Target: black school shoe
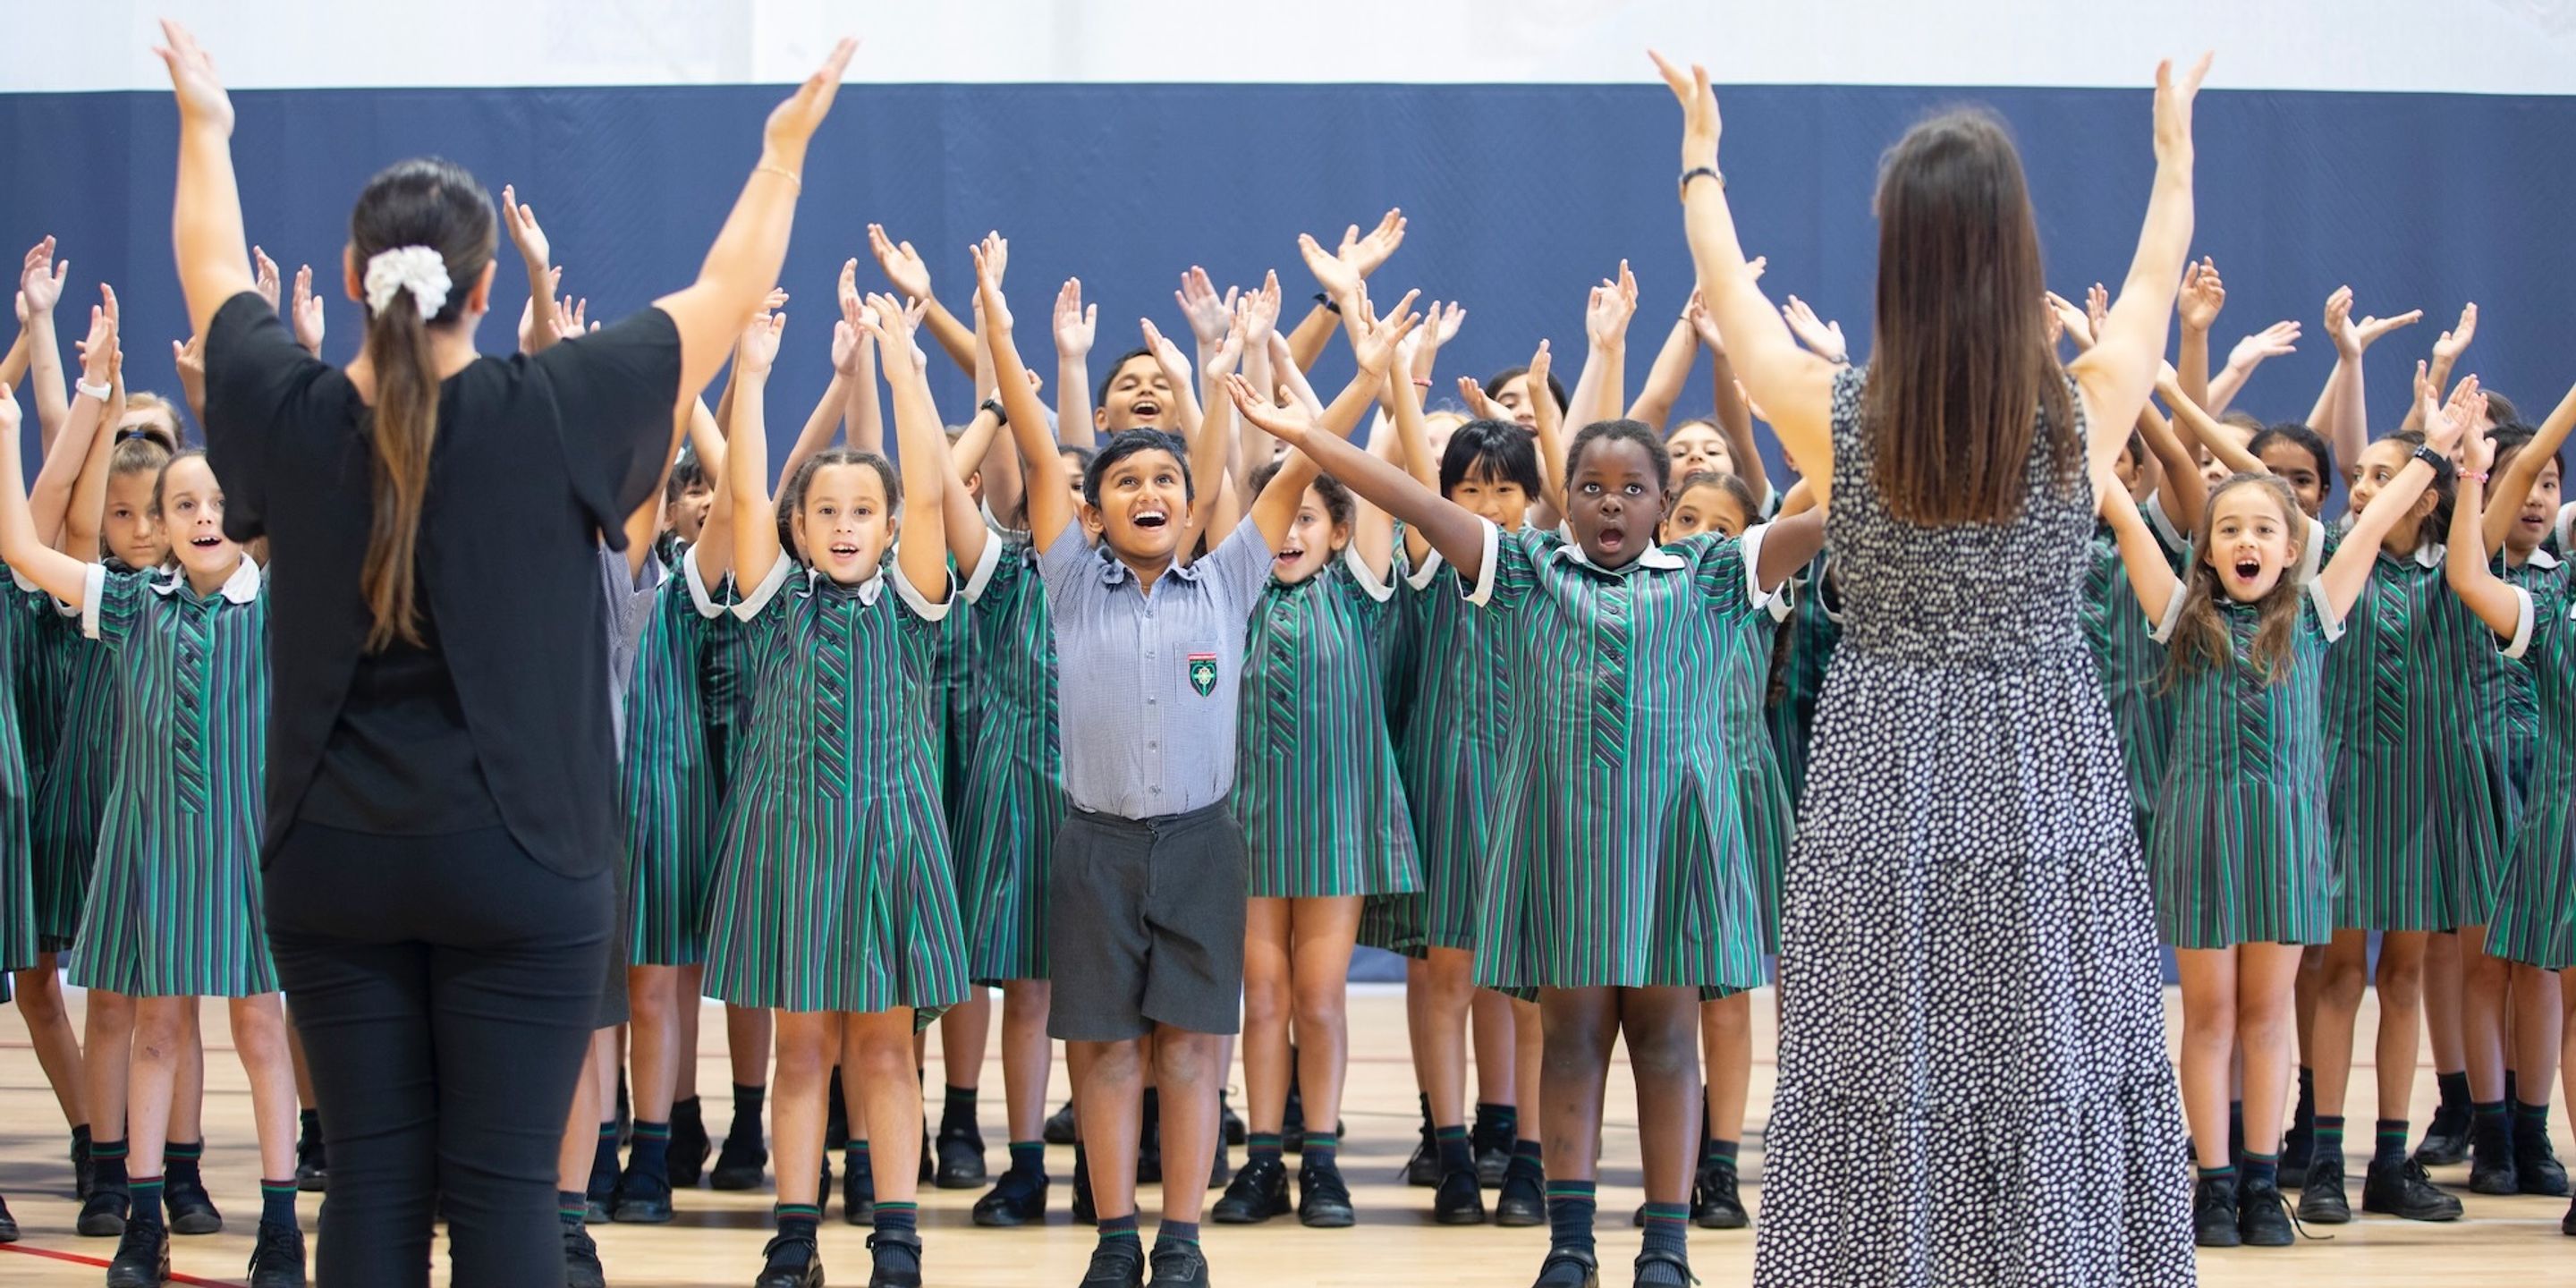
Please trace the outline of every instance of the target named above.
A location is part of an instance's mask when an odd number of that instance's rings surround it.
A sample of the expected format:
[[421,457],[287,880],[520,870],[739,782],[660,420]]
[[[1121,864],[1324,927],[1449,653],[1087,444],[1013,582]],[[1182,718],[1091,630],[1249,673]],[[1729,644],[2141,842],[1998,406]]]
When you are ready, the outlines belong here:
[[1538,1178],[1513,1175],[1505,1178],[1494,1205],[1494,1225],[1510,1228],[1532,1227],[1547,1224],[1547,1218],[1543,1184]]
[[1634,1283],[1641,1288],[1684,1288],[1699,1282],[1691,1272],[1684,1254],[1667,1251],[1650,1249],[1641,1252],[1634,1262]]
[[1223,1141],[1226,1145],[1240,1147],[1247,1143],[1247,1125],[1232,1107],[1225,1091],[1220,1090],[1220,1121]]
[[671,1188],[695,1188],[703,1175],[711,1141],[704,1127],[701,1102],[694,1097],[674,1104],[671,1113],[671,1134],[667,1149],[667,1172]]
[[1749,1223],[1749,1217],[1740,1199],[1738,1172],[1732,1164],[1713,1162],[1700,1169],[1695,1182],[1691,1211],[1693,1223],[1703,1229],[1730,1230],[1745,1228]]
[[565,1266],[565,1281],[567,1288],[607,1288],[605,1272],[594,1241],[583,1225],[567,1224],[563,1226],[562,1240]]
[[1533,1288],[1598,1288],[1599,1282],[1597,1258],[1593,1253],[1577,1249],[1551,1249],[1542,1265]]
[[2287,1247],[2295,1241],[2295,1219],[2289,1201],[2275,1183],[2257,1182],[2243,1185],[2237,1197],[2239,1241],[2246,1247]]
[[1474,1170],[1461,1170],[1443,1175],[1434,1197],[1433,1212],[1435,1222],[1444,1225],[1482,1224],[1488,1219],[1481,1188]]
[[763,1250],[764,1265],[753,1283],[753,1288],[824,1288],[825,1281],[817,1243],[812,1237],[779,1235],[770,1240]]
[[2365,1212],[2395,1216],[2415,1221],[2444,1222],[2458,1219],[2463,1211],[2460,1199],[2434,1186],[2421,1163],[2410,1158],[2396,1163],[2372,1162],[2366,1173],[2362,1204]]
[[2338,1156],[2321,1156],[2313,1159],[2305,1176],[2297,1213],[2301,1221],[2310,1224],[2345,1224],[2352,1219],[2345,1188],[2346,1178],[2342,1159]]
[[1416,1187],[1439,1187],[1444,1179],[1437,1151],[1435,1129],[1426,1115],[1420,1123],[1418,1143],[1404,1164],[1401,1176],[1406,1185]]
[[1133,1240],[1103,1241],[1095,1246],[1084,1276],[1080,1281],[1080,1288],[1143,1288],[1143,1262],[1141,1246]]
[[2569,1211],[2562,1217],[2561,1226],[2562,1235],[2576,1238],[2576,1203],[2571,1203]]
[[2471,1151],[2469,1190],[2480,1195],[2512,1195],[2520,1192],[2511,1119],[2506,1114],[2486,1114],[2473,1117],[2470,1131]]
[[2516,1115],[2514,1134],[2514,1155],[2520,1194],[2547,1197],[2566,1197],[2571,1193],[2567,1171],[2555,1156],[2544,1126],[2535,1128]]
[[0,1244],[17,1242],[20,1237],[20,1230],[13,1216],[9,1213],[4,1200],[0,1200]]
[[671,1185],[668,1181],[629,1168],[619,1179],[612,1205],[611,1218],[618,1223],[643,1224],[665,1224],[674,1219]]
[[131,1204],[130,1191],[122,1184],[97,1187],[85,1202],[76,1220],[76,1231],[80,1236],[96,1238],[122,1237],[128,1226]]
[[[843,1216],[845,1223],[857,1226],[867,1226],[873,1223],[874,1188],[872,1162],[848,1166],[842,1182]],[[827,1184],[819,1193],[829,1193]]]
[[2426,1167],[2451,1166],[2466,1160],[2470,1151],[2472,1115],[2468,1105],[2444,1103],[2437,1106],[2424,1138],[2412,1155],[2414,1160]]
[[91,1196],[95,1178],[95,1165],[91,1152],[91,1141],[86,1127],[74,1130],[69,1155],[74,1174],[76,1199],[85,1203]]
[[873,1262],[867,1288],[921,1288],[922,1282],[922,1243],[917,1234],[898,1231],[886,1231],[872,1234],[866,1242]]
[[305,1244],[299,1227],[290,1224],[263,1222],[259,1224],[256,1243],[247,1270],[248,1288],[305,1288],[307,1281]]
[[106,1288],[158,1288],[168,1280],[170,1273],[169,1237],[166,1227],[157,1222],[132,1221],[127,1224],[106,1273]]
[[1289,1213],[1288,1176],[1282,1161],[1263,1156],[1247,1161],[1214,1205],[1211,1215],[1215,1223],[1232,1225],[1255,1224]]
[[327,1188],[328,1166],[326,1149],[316,1124],[310,1127],[301,1134],[298,1141],[295,1181],[299,1192],[325,1192]]
[[972,1210],[972,1221],[978,1226],[1004,1228],[1045,1223],[1049,1181],[1042,1175],[1033,1177],[1019,1171],[1005,1171],[990,1191],[977,1200]]
[[988,1179],[984,1143],[978,1131],[971,1127],[942,1128],[935,1143],[937,1162],[933,1184],[940,1189],[964,1189],[981,1187]]
[[1051,1145],[1071,1145],[1076,1143],[1078,1137],[1073,1104],[1069,1101],[1046,1119],[1042,1126],[1041,1137],[1044,1143]]
[[220,1233],[223,1227],[223,1219],[205,1188],[201,1178],[192,1177],[171,1182],[166,1188],[164,1198],[168,1226],[175,1235],[199,1236]]
[[1092,1193],[1086,1156],[1077,1149],[1075,1170],[1072,1178],[1071,1213],[1074,1223],[1081,1226],[1091,1226],[1097,1223],[1096,1207]]
[[1298,1176],[1298,1214],[1301,1224],[1311,1228],[1346,1228],[1355,1224],[1355,1213],[1349,1189],[1336,1164],[1309,1160],[1301,1165]]
[[710,1187],[719,1191],[745,1191],[759,1188],[764,1182],[769,1155],[758,1129],[755,1125],[747,1135],[737,1129],[724,1140],[708,1178]]
[[2195,1246],[2207,1248],[2224,1248],[2240,1246],[2238,1201],[2234,1181],[2229,1178],[2201,1177],[2195,1183],[2192,1206]]
[[2299,1189],[2303,1184],[2306,1172],[2313,1155],[2313,1130],[2294,1125],[2284,1131],[2277,1162],[2281,1188],[2285,1190]]
[[1209,1269],[1202,1249],[1195,1243],[1158,1240],[1150,1256],[1153,1273],[1152,1288],[1207,1288],[1210,1283]]

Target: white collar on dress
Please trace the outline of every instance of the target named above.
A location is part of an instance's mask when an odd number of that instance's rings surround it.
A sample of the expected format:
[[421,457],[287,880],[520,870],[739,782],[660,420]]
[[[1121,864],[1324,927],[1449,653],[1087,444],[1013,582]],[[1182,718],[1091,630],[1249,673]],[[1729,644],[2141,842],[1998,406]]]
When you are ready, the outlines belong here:
[[[1589,558],[1571,532],[1570,525],[1559,525],[1558,534],[1561,539],[1554,552],[1554,557],[1612,576],[1624,575],[1628,568],[1612,569],[1602,567]],[[1687,561],[1656,543],[1642,551],[1629,567],[1641,567],[1659,570],[1673,570],[1687,567]]]
[[[245,552],[236,568],[218,590],[222,599],[237,605],[246,605],[255,602],[259,595],[262,582],[262,568]],[[173,595],[186,583],[185,571],[173,565],[168,580],[148,583],[153,592],[166,596]]]
[[[872,607],[884,590],[886,582],[883,563],[864,581],[848,588],[856,594],[862,604]],[[831,580],[817,568],[808,566],[809,590],[819,591]]]

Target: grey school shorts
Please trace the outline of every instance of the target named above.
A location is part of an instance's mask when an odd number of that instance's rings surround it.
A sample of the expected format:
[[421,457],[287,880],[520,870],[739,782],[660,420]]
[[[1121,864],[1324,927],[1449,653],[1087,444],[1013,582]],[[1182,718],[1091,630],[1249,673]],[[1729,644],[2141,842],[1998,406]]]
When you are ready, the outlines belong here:
[[1053,984],[1047,1032],[1058,1040],[1104,1042],[1145,1037],[1158,1024],[1198,1033],[1233,1034],[1239,1029],[1248,859],[1240,824],[1223,803],[1190,813],[1138,820],[1071,810],[1057,833],[1049,882],[1048,951]]

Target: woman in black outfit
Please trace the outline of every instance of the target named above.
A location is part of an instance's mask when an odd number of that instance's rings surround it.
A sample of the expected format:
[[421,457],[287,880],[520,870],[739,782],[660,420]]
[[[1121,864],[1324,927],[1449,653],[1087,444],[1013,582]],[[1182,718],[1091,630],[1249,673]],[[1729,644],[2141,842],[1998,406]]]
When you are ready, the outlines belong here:
[[611,934],[614,774],[597,550],[641,501],[675,448],[677,409],[696,397],[781,269],[809,136],[828,110],[852,47],[847,42],[769,118],[762,157],[694,283],[634,317],[531,358],[482,359],[472,347],[494,272],[495,212],[474,177],[444,160],[405,161],[371,180],[353,214],[347,286],[370,310],[363,355],[341,370],[308,357],[253,290],[228,142],[234,113],[209,60],[186,30],[163,24],[181,122],[173,241],[191,321],[206,341],[206,431],[232,537],[269,539],[274,673],[263,858],[271,945],[303,1036],[327,1128],[333,1181],[318,1257],[322,1285],[426,1285],[434,1197],[450,1228],[454,1282],[473,1285],[562,1284],[553,1158],[590,1033]]

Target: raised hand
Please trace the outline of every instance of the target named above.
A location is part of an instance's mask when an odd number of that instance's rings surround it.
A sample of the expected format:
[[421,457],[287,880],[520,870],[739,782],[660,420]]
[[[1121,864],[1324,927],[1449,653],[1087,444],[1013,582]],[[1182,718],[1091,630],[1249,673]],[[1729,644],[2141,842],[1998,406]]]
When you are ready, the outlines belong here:
[[1683,110],[1682,165],[1685,171],[1702,166],[1715,168],[1721,130],[1721,118],[1706,68],[1693,63],[1686,74],[1659,54],[1650,50],[1650,57]]
[[1379,316],[1364,294],[1359,299],[1358,325],[1353,334],[1353,350],[1358,366],[1372,377],[1383,377],[1394,358],[1398,344],[1419,325],[1422,317],[1411,308],[1419,294],[1418,290],[1407,292],[1384,317]]
[[[871,293],[866,300],[867,307],[860,315],[860,328],[876,344],[889,378],[905,372],[916,379],[926,374],[926,355],[916,342],[915,335],[926,313],[927,303],[917,299],[908,303],[882,293]],[[982,249],[979,245],[975,250],[980,259]]]
[[92,308],[89,331],[86,337],[77,343],[77,351],[82,367],[82,383],[88,385],[106,384],[114,353],[118,346],[119,317],[112,289],[102,283],[103,304]]
[[586,323],[586,297],[577,298],[566,296],[558,299],[552,314],[552,320],[557,340],[572,339],[597,329],[597,324]]
[[1809,350],[1837,365],[1848,363],[1847,345],[1838,321],[1821,321],[1808,304],[1795,295],[1790,295],[1781,313],[1794,337]]
[[2301,334],[2301,323],[2283,320],[2241,340],[2231,351],[2227,362],[2230,367],[2249,368],[2267,359],[2295,353],[2295,343]]
[[855,325],[853,315],[857,306],[853,304],[843,317],[835,321],[830,353],[830,358],[835,372],[845,379],[854,378],[859,374],[862,345],[874,342]]
[[2106,288],[2097,281],[2088,291],[2086,301],[2086,315],[2090,336],[2098,338],[2104,335],[2109,311],[2110,298]]
[[2044,293],[2044,301],[2061,330],[2080,352],[2089,350],[2094,343],[2093,321],[2086,311],[2051,290]]
[[1060,290],[1053,310],[1052,329],[1060,358],[1071,359],[1086,356],[1093,345],[1096,329],[1097,305],[1083,305],[1079,278],[1068,278]]
[[1406,230],[1406,221],[1399,209],[1392,208],[1383,215],[1379,224],[1364,236],[1359,235],[1356,224],[1347,228],[1335,256],[1364,279],[1372,275],[1400,246]]
[[1347,308],[1351,297],[1359,290],[1363,276],[1352,263],[1326,251],[1311,235],[1300,233],[1298,240],[1300,252],[1310,271],[1328,299]]
[[2224,305],[2225,288],[2213,260],[2205,256],[2202,260],[2187,266],[2177,300],[2178,316],[2183,329],[2205,332],[2211,328]]
[[1139,319],[1144,344],[1169,382],[1174,393],[1190,388],[1191,368],[1189,360],[1173,342],[1159,331],[1149,319]]
[[1175,297],[1198,344],[1203,349],[1211,349],[1222,342],[1233,320],[1237,289],[1229,286],[1220,297],[1203,267],[1193,265],[1181,275],[1181,288],[1175,292]]
[[255,244],[253,248],[255,289],[274,313],[278,310],[281,297],[281,274],[278,264]]
[[549,241],[530,205],[521,204],[516,199],[514,186],[505,184],[500,207],[512,241],[526,263],[533,267],[551,266]]
[[1515,418],[1509,410],[1493,402],[1474,378],[1462,375],[1458,380],[1458,388],[1462,401],[1466,404],[1473,419],[1513,423]]
[[764,127],[764,145],[793,162],[801,162],[809,139],[830,110],[857,44],[854,39],[844,38],[837,42],[823,64],[771,113]]
[[309,264],[300,266],[292,287],[290,323],[297,342],[315,357],[320,356],[326,330],[326,313],[324,302],[312,289],[313,272]]
[[1706,307],[1704,299],[1699,290],[1695,288],[1682,316],[1692,327],[1702,344],[1714,354],[1723,357],[1727,352],[1723,337]]
[[1623,344],[1627,327],[1637,306],[1637,284],[1627,261],[1622,259],[1616,280],[1606,279],[1591,291],[1586,316],[1587,334],[1594,344],[1607,348]]
[[737,350],[736,370],[744,376],[765,376],[771,371],[778,352],[787,318],[785,313],[765,310],[755,313],[742,333]]
[[2170,60],[2160,62],[2157,69],[2153,112],[2155,149],[2161,164],[2188,161],[2192,151],[2192,127],[2194,102],[2210,66],[2214,54],[2206,52],[2177,78]]
[[2446,405],[2436,405],[2437,393],[2427,387],[2422,398],[2422,423],[2428,448],[2446,456],[2450,456],[2471,429],[2485,421],[2488,400],[2480,388],[2478,378],[2472,375],[2455,387]]
[[890,238],[881,225],[872,223],[868,227],[869,246],[882,272],[898,292],[912,299],[931,299],[931,275],[923,259],[908,241],[897,242]]
[[201,333],[184,342],[172,341],[174,368],[189,406],[201,416],[204,398],[205,371],[203,361],[203,337]]
[[2465,442],[2465,458],[2463,463],[2469,471],[2482,476],[2492,471],[2497,449],[2490,430],[2478,427],[2483,423],[2483,415],[2471,420],[2471,427]]
[[2440,334],[2433,347],[2434,360],[2445,367],[2451,366],[2469,345],[2475,333],[2477,321],[2477,307],[2473,301],[2464,306],[2455,327]]
[[33,313],[50,314],[58,303],[68,275],[69,263],[67,258],[57,262],[54,258],[56,239],[49,235],[28,251],[25,257],[19,285],[20,296],[24,310],[21,315],[22,324]]
[[[1002,270],[1007,254],[1007,244],[996,234],[990,234],[984,241],[969,249],[976,273],[978,296],[988,328],[997,334],[1010,332],[1015,322],[1001,290]],[[916,302],[926,301],[926,297],[916,297]]]
[[216,126],[228,137],[234,124],[234,111],[211,58],[185,27],[166,19],[160,22],[164,44],[155,48],[170,74],[183,124],[200,123]]
[[1273,402],[1270,396],[1258,392],[1240,373],[1226,377],[1226,390],[1242,418],[1272,437],[1292,447],[1302,444],[1318,427],[1318,414],[1292,397],[1287,402]]
[[1243,340],[1245,351],[1250,353],[1256,345],[1266,348],[1270,336],[1274,334],[1281,309],[1281,290],[1274,270],[1267,274],[1261,288],[1246,293],[1242,300],[1242,319],[1246,328]]
[[1238,297],[1229,319],[1227,330],[1216,346],[1207,352],[1203,374],[1206,379],[1220,380],[1236,369],[1248,347],[1246,340],[1249,328],[1250,293]]
[[1452,301],[1445,304],[1436,301],[1425,313],[1425,326],[1431,330],[1430,344],[1436,349],[1454,340],[1462,328],[1466,312],[1462,304]]
[[863,307],[863,300],[856,283],[857,262],[854,257],[845,260],[836,282],[836,304],[842,318],[855,326],[857,311]]

